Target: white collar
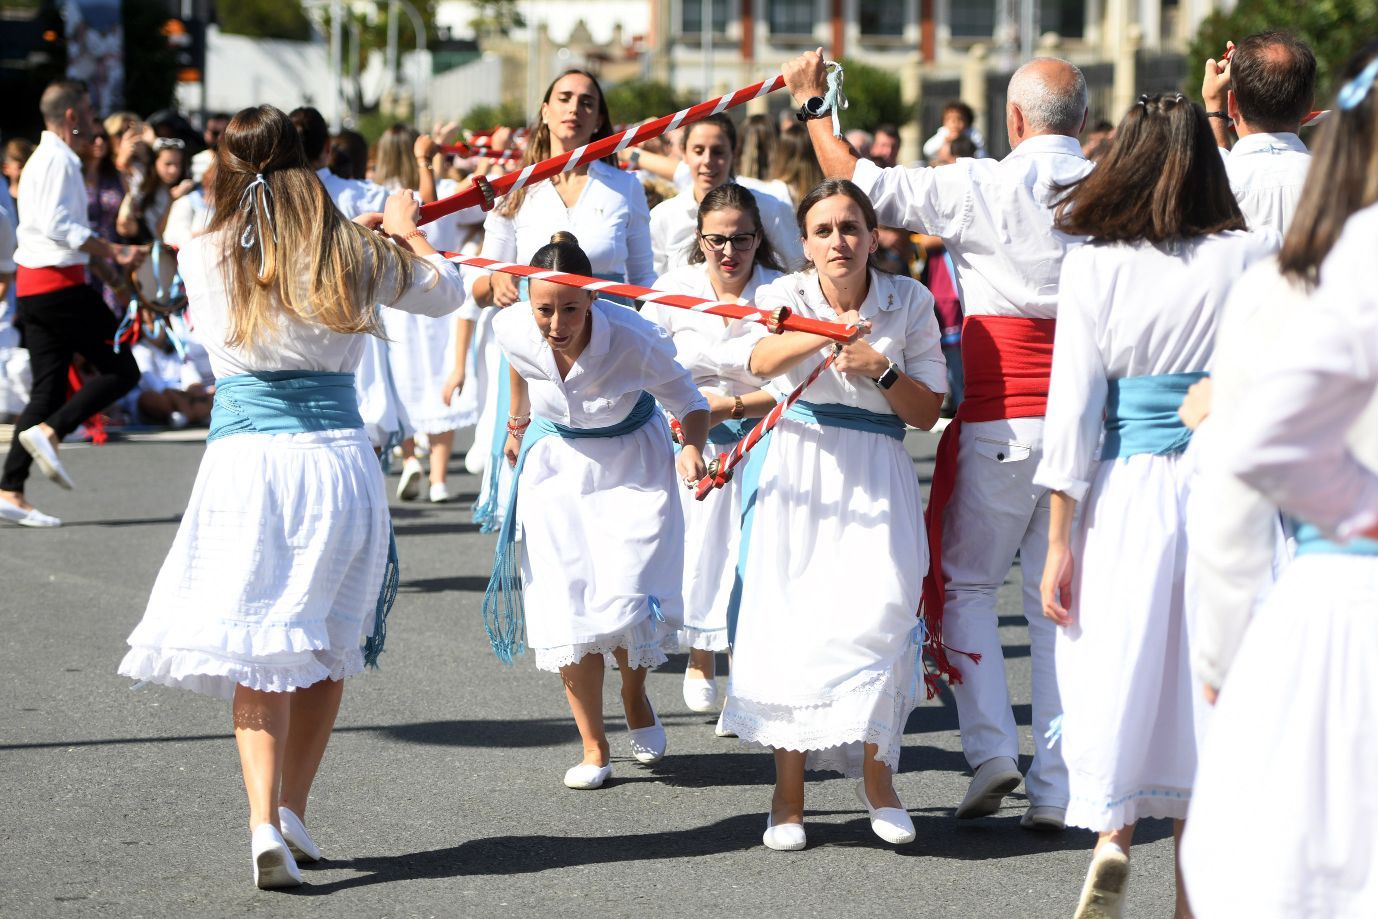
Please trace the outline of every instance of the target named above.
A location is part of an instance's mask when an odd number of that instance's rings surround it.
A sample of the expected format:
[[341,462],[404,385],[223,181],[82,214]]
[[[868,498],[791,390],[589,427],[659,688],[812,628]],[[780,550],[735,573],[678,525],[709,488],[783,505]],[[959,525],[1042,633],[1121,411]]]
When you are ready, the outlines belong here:
[[1231,155],[1245,155],[1255,153],[1276,153],[1286,151],[1309,153],[1308,149],[1297,134],[1288,132],[1275,133],[1265,132],[1255,132],[1238,139],[1230,151]]

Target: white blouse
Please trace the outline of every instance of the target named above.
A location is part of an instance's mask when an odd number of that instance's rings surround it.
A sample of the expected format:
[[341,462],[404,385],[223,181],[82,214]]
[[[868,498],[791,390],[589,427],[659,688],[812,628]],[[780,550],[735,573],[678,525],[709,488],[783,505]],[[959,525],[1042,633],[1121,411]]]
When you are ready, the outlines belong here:
[[1241,478],[1274,500],[1283,510],[1343,539],[1365,530],[1378,521],[1378,371],[1378,261],[1373,256],[1378,233],[1378,206],[1371,206],[1350,218],[1338,243],[1321,267],[1321,283],[1304,315],[1259,359],[1267,370],[1252,386],[1233,427],[1229,466]]
[[1054,205],[1063,188],[1084,178],[1092,168],[1075,137],[1040,135],[1028,138],[1002,160],[966,158],[938,167],[882,168],[865,159],[857,162],[852,180],[872,199],[881,224],[941,236],[955,267],[965,314],[1056,318],[1062,262],[1069,249],[1084,240],[1053,229]]
[[1199,679],[1210,686],[1221,686],[1255,607],[1271,585],[1278,546],[1278,510],[1272,502],[1236,477],[1226,465],[1236,439],[1234,433],[1240,409],[1257,383],[1271,374],[1273,368],[1258,358],[1269,349],[1290,340],[1291,329],[1312,309],[1307,289],[1284,278],[1274,257],[1255,263],[1232,287],[1221,316],[1213,360],[1210,414],[1193,435],[1191,447],[1196,468],[1187,523],[1189,549],[1196,582],[1197,632],[1192,641],[1193,667]]
[[[340,333],[280,312],[277,332],[252,348],[233,348],[225,344],[232,328],[222,256],[225,231],[194,237],[179,253],[179,267],[189,299],[189,310],[197,329],[197,336],[209,353],[211,366],[217,379],[236,374],[258,371],[302,370],[324,372],[355,372],[365,345],[364,335]],[[435,255],[413,272],[412,284],[387,306],[429,316],[442,316],[459,308],[464,295],[457,267]],[[378,297],[386,296],[395,282],[389,271],[377,285]]]
[[690,373],[676,362],[673,342],[665,331],[636,312],[607,300],[593,301],[590,340],[564,379],[560,375],[552,350],[541,334],[529,303],[522,301],[499,311],[493,322],[493,331],[510,364],[527,383],[532,413],[568,427],[591,428],[610,426],[627,419],[643,391],[648,392],[678,419],[695,410],[707,411],[707,403],[693,383]]
[[482,256],[527,265],[538,249],[549,243],[552,235],[561,229],[572,233],[589,259],[595,275],[621,274],[630,283],[649,287],[654,278],[649,216],[644,189],[634,176],[598,160],[589,166],[588,179],[574,205],[567,208],[555,187],[547,180],[527,187],[527,194],[516,217],[504,217],[499,211],[501,204],[487,215]]
[[[913,279],[871,270],[870,289],[859,311],[861,320],[871,322],[871,331],[863,337],[871,346],[897,364],[900,370],[935,393],[947,392],[946,363],[941,350],[939,327],[934,312],[934,298],[924,286]],[[798,316],[836,322],[839,317],[825,299],[816,273],[811,270],[783,277],[758,289],[755,306],[769,311],[784,305]],[[822,404],[839,404],[882,414],[895,414],[882,392],[869,378],[844,374],[830,367],[803,393],[802,400]],[[821,348],[816,358],[808,358],[773,381],[776,387],[787,393],[804,380],[827,354]]]
[[[642,306],[641,315],[665,329],[673,339],[677,361],[691,372],[695,385],[728,396],[741,396],[761,389],[766,382],[748,371],[751,351],[759,338],[769,333],[762,324],[741,320],[725,321],[722,317],[648,302]],[[717,299],[705,263],[678,268],[657,279],[656,289],[708,299]],[[781,277],[781,272],[757,265],[741,295],[742,301],[751,302],[760,287]]]
[[1310,165],[1310,153],[1295,133],[1255,133],[1239,139],[1230,151],[1221,150],[1232,189],[1249,228],[1270,227],[1284,234],[1296,210]]
[[[695,199],[691,188],[661,203],[650,213],[650,231],[657,275],[688,264],[689,248],[696,234],[699,203]],[[751,190],[758,206],[764,231],[780,263],[788,270],[800,270],[805,264],[802,243],[792,208],[766,193]]]
[[1161,247],[1146,243],[1089,244],[1072,250],[1063,261],[1057,325],[1044,435],[1044,454],[1033,483],[1083,501],[1094,475],[1110,379],[1210,370],[1218,318],[1231,286],[1251,264],[1275,252],[1281,241],[1275,230],[1253,232],[1229,231]]

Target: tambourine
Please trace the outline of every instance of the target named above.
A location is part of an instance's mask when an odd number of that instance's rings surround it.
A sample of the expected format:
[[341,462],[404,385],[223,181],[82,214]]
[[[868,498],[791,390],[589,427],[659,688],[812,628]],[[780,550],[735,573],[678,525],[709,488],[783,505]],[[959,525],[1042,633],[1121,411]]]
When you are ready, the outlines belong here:
[[155,313],[167,315],[181,311],[187,304],[187,298],[177,267],[177,253],[174,248],[159,242],[153,242],[148,255],[130,274],[130,279],[138,305]]

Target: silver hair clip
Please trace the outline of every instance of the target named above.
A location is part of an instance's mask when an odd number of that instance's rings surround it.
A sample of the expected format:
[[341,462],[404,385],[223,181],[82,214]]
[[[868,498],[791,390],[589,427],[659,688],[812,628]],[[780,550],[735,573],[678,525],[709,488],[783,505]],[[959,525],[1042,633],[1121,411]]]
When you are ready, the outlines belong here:
[[259,276],[263,275],[266,269],[266,252],[262,244],[262,235],[259,221],[257,204],[254,193],[256,189],[261,190],[263,212],[266,216],[272,237],[276,242],[276,233],[271,210],[272,194],[264,175],[258,172],[254,180],[245,189],[240,198],[240,209],[246,212],[250,218],[240,237],[240,246],[246,250],[258,245],[260,253],[260,261]]
[[1348,111],[1353,110],[1365,100],[1378,77],[1378,58],[1375,58],[1356,76],[1345,84],[1339,91],[1337,97],[1337,105],[1341,110]]
[[1137,100],[1137,104],[1142,107],[1142,108],[1146,114],[1148,111],[1148,104],[1150,100],[1150,96],[1147,94],[1141,94]]

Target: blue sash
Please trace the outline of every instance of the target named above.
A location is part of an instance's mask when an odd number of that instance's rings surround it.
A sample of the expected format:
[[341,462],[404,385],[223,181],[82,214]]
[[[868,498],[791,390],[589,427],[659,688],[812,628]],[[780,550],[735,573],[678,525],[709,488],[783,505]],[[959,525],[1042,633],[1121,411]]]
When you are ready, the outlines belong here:
[[[249,433],[288,434],[363,428],[353,374],[303,371],[274,371],[233,375],[217,381],[208,443],[223,437]],[[375,611],[374,628],[363,649],[366,665],[375,667],[384,647],[386,620],[395,599],[400,579],[395,535],[389,521],[389,545],[387,561]]]
[[1106,460],[1145,454],[1164,456],[1183,452],[1190,442],[1192,431],[1183,424],[1177,413],[1190,386],[1205,377],[1205,372],[1137,376],[1110,380],[1107,397],[1104,440],[1101,459]]
[[[503,663],[512,663],[513,657],[525,651],[524,608],[520,567],[520,555],[515,546],[515,525],[520,477],[526,456],[533,445],[548,436],[557,436],[568,439],[617,437],[632,433],[659,417],[655,400],[649,393],[643,392],[627,419],[609,426],[596,428],[571,428],[541,417],[533,417],[522,442],[513,474],[506,514],[499,534],[495,558],[483,605],[484,624],[495,654]],[[653,611],[658,607],[657,600],[650,598]]]
[[1297,556],[1310,555],[1345,555],[1378,556],[1378,540],[1362,538],[1343,542],[1338,542],[1327,539],[1317,527],[1306,523],[1298,523],[1296,527]]
[[[734,643],[744,582],[744,577],[754,518],[760,475],[773,438],[774,430],[767,433],[748,455],[739,473],[742,493],[741,531],[735,581],[729,600],[727,615],[729,644]],[[784,415],[794,420],[850,430],[881,434],[896,440],[904,440],[906,425],[896,416],[833,403],[811,403],[800,399]]]
[[759,419],[727,419],[711,428],[707,437],[708,442],[720,445],[735,444],[746,436]]
[[872,412],[864,409],[833,403],[818,404],[800,400],[787,410],[786,416],[798,421],[864,432],[881,434],[902,441],[905,435],[905,424],[894,414]]

